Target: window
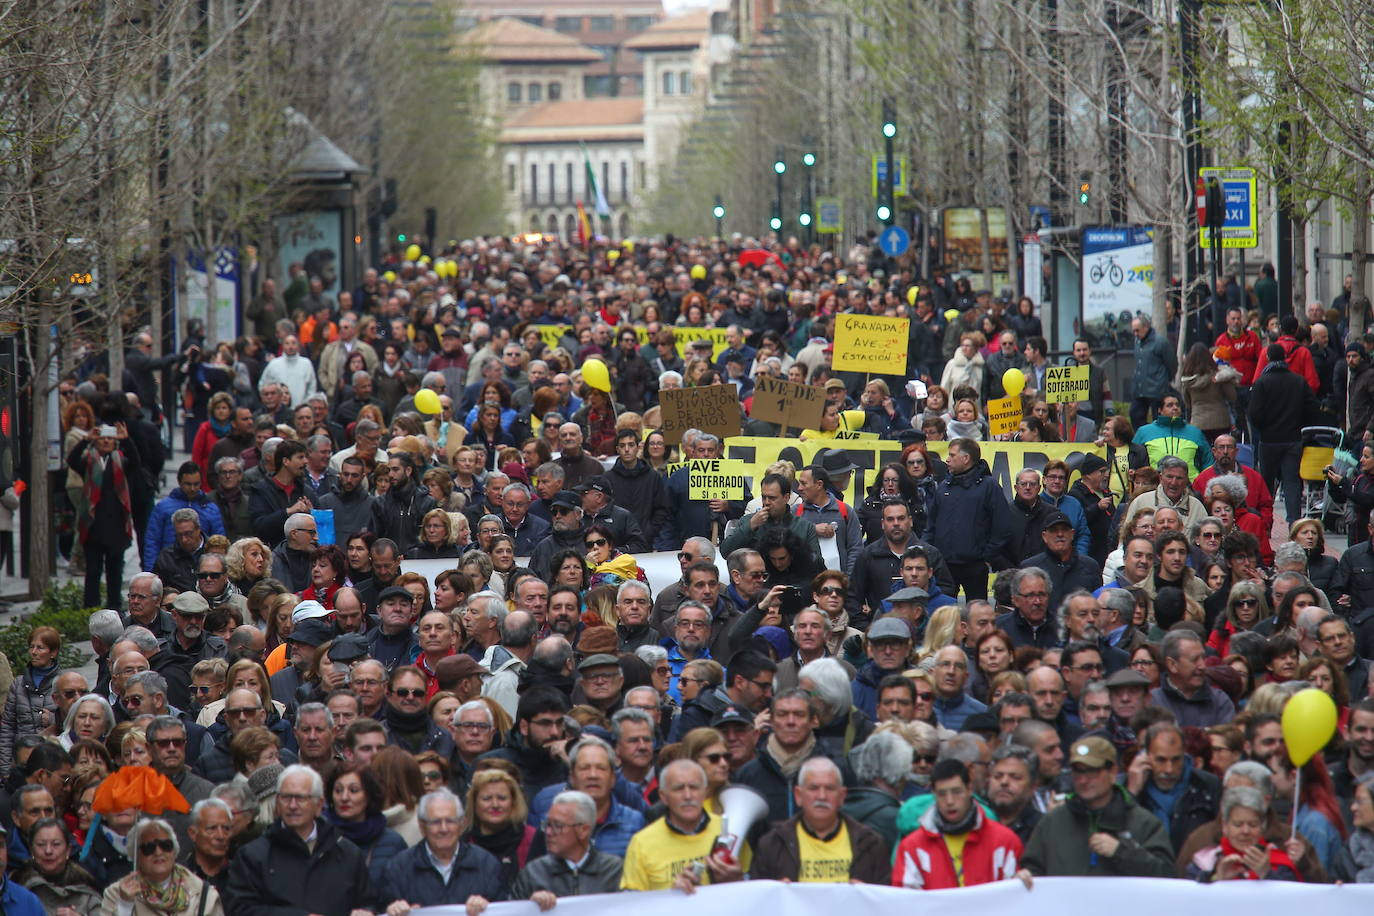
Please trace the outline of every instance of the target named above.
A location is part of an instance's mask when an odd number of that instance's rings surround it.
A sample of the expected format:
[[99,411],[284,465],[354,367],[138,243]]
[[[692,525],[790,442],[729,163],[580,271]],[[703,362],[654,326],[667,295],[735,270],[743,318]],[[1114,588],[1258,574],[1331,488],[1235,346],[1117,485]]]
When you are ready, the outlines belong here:
[[556,101],[561,100],[562,88],[561,83],[553,82],[548,84],[547,89],[548,99],[551,101]]
[[626,30],[632,32],[642,32],[651,26],[654,21],[653,17],[647,16],[630,16],[626,18]]
[[516,190],[517,176],[516,166],[513,163],[507,166],[507,190],[512,192]]
[[588,22],[588,31],[595,32],[610,32],[614,31],[614,22],[613,17],[607,16],[590,16]]
[[637,186],[643,188],[647,186],[647,169],[645,161],[639,161],[637,164]]
[[568,203],[572,203],[574,195],[574,165],[570,162],[565,165],[565,191]]
[[512,103],[520,103],[522,99],[522,85],[517,82],[512,82],[508,84],[508,101]]
[[685,70],[680,72],[678,79],[679,94],[686,95],[692,94],[692,79],[690,71]]
[[548,166],[549,192],[549,197],[550,203],[556,202],[556,165],[551,162]]
[[584,96],[589,98],[606,97],[611,96],[614,83],[614,77],[607,74],[597,75],[584,76]]
[[544,21],[542,16],[519,16],[518,19],[530,25],[538,27],[544,27]]
[[610,162],[603,162],[601,168],[601,172],[599,188],[603,195],[609,200],[611,195],[610,174]]
[[528,87],[528,101],[531,103],[537,103],[542,101],[542,94],[543,88],[541,83],[531,83]]
[[620,164],[620,172],[621,194],[622,200],[628,200],[629,194],[629,166],[628,162],[622,161]]
[[581,17],[575,16],[558,16],[555,22],[555,30],[562,33],[576,33],[581,31],[582,27],[582,21]]
[[664,71],[662,75],[662,95],[669,96],[675,94],[676,76],[674,72],[670,71]]
[[537,202],[538,196],[538,186],[539,182],[538,169],[538,165],[530,164],[530,178],[529,199],[530,203]]

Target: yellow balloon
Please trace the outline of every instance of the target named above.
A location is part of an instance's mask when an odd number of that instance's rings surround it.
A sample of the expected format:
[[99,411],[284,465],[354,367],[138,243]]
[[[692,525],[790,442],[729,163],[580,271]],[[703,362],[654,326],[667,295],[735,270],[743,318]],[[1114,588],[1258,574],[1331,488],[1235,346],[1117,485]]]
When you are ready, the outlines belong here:
[[837,284],[845,284],[847,280],[847,275],[843,273],[837,273],[836,278]]
[[706,278],[707,274],[705,266],[700,264],[695,264],[690,269],[690,276],[692,280],[701,280]]
[[620,251],[616,250],[611,250],[607,252],[606,256],[608,260],[613,262],[618,260],[621,255]]
[[447,276],[450,278],[456,278],[459,272],[459,268],[457,262],[451,260],[447,262]]
[[959,310],[955,308],[948,308],[943,314],[947,321],[953,321],[960,315]]
[[1282,716],[1282,730],[1289,757],[1295,766],[1302,766],[1327,745],[1334,734],[1337,726],[1337,708],[1329,695],[1317,688],[1309,688],[1298,692],[1284,706]]
[[390,284],[395,282],[397,276],[395,272],[388,270],[383,274],[383,278],[386,282]]
[[414,402],[417,410],[424,414],[431,415],[437,415],[441,413],[442,407],[437,393],[429,389],[422,389],[415,395]]
[[609,393],[611,389],[609,373],[606,364],[596,359],[588,359],[582,368],[582,379],[591,387]]
[[419,258],[418,264],[419,263],[427,266],[431,264],[431,259],[428,255],[424,255]]
[[1013,367],[1008,369],[1003,373],[1002,380],[1003,387],[1008,397],[1015,397],[1019,395],[1025,387],[1026,377],[1022,370]]
[[633,240],[625,240],[622,244],[624,248],[627,252],[633,252],[635,249],[635,244]]
[[866,421],[866,413],[862,410],[854,409],[842,411],[840,415],[840,428],[849,431],[857,431],[863,428]]
[[914,306],[920,290],[920,286],[911,286],[907,292],[907,300],[909,305]]
[[415,261],[419,259],[422,252],[421,247],[417,244],[410,244],[405,251],[405,259],[411,261]]

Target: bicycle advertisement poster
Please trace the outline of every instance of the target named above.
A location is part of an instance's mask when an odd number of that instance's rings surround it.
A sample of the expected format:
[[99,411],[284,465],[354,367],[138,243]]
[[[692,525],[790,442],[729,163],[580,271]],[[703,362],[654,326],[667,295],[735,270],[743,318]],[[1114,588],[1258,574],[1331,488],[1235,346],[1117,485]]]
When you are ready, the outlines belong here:
[[1143,226],[1099,227],[1083,227],[1081,241],[1082,260],[1081,279],[1082,323],[1084,331],[1099,339],[1115,338],[1136,314],[1151,314],[1153,269],[1152,228]]

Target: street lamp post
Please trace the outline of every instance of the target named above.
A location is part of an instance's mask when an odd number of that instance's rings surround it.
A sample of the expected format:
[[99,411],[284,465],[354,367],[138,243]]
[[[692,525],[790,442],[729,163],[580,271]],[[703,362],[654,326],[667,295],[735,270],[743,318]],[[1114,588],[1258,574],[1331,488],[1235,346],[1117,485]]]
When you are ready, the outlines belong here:
[[776,190],[774,215],[770,222],[770,226],[774,231],[781,232],[783,221],[784,176],[787,167],[780,149],[773,166],[776,178]]
[[815,235],[814,195],[816,155],[810,151],[809,140],[802,158],[802,162],[805,169],[805,180],[803,184],[804,202],[799,220],[806,232],[807,245],[814,243]]
[[716,223],[716,235],[718,240],[723,238],[723,220],[726,214],[726,210],[720,195],[716,195],[713,209],[713,213]]

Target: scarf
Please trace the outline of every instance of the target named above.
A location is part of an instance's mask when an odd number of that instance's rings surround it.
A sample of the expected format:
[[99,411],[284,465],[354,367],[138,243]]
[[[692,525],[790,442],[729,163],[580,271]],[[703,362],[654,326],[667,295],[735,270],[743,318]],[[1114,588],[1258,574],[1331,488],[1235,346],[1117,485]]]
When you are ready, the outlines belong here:
[[384,705],[383,712],[384,718],[392,734],[404,741],[412,753],[417,753],[426,736],[430,719],[427,711],[423,708],[414,713],[407,713],[388,703]]
[[222,439],[227,437],[231,429],[231,425],[229,421],[219,421],[210,416],[208,422],[212,431],[218,438]]
[[140,875],[138,877],[139,895],[148,907],[159,913],[170,914],[183,913],[189,909],[189,892],[186,880],[192,876],[188,869],[178,863],[166,882],[159,884],[153,884]]
[[366,817],[360,821],[342,820],[330,806],[325,811],[325,817],[332,824],[348,839],[361,848],[366,849],[376,842],[386,828],[386,816],[380,813]]
[[[88,447],[85,454],[86,464],[83,489],[88,509],[79,521],[79,538],[83,543],[88,540],[97,507],[102,497],[102,481],[105,473],[100,466],[99,455],[94,447]],[[108,457],[113,473],[114,494],[124,511],[125,538],[129,541],[133,540],[131,499],[122,454],[117,447]]]
[[957,836],[966,834],[976,826],[979,805],[975,802],[969,805],[968,809],[960,820],[951,822],[945,819],[939,810],[938,805],[931,808],[936,827],[941,834]]
[[37,668],[32,665],[28,666],[28,674],[31,681],[35,688],[41,689],[44,681],[53,676],[58,672],[58,664],[55,662],[44,668]]
[[768,753],[778,765],[784,776],[790,779],[796,775],[802,764],[812,755],[816,745],[816,739],[813,733],[809,735],[807,741],[797,750],[790,752],[783,749],[774,732],[768,738],[766,748]]
[[[1303,880],[1300,872],[1284,850],[1265,842],[1264,847],[1269,855],[1271,870],[1280,867],[1288,868],[1299,881]],[[1235,848],[1224,835],[1220,843],[1220,854],[1217,861],[1229,855],[1241,855],[1240,851]],[[1258,880],[1258,875],[1246,866],[1238,877],[1242,880]]]
[[210,608],[215,608],[230,602],[232,599],[241,595],[239,589],[234,585],[232,581],[226,583],[225,589],[219,596],[207,596],[202,594]]
[[1193,768],[1191,760],[1185,754],[1183,771],[1174,787],[1167,792],[1157,787],[1152,779],[1147,781],[1144,788],[1144,795],[1149,808],[1154,811],[1166,825],[1169,823],[1174,809],[1187,789]]

